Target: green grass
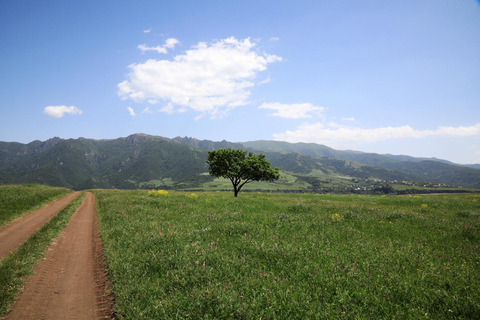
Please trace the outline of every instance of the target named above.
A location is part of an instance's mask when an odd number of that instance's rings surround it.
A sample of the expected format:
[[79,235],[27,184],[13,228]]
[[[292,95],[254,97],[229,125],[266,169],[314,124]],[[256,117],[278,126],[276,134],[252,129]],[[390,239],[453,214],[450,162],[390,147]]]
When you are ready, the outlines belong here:
[[58,236],[61,231],[67,224],[71,216],[76,210],[84,196],[83,192],[82,194],[78,196],[56,215],[49,220],[44,226],[35,233],[15,251],[5,258],[0,261],[0,316],[6,312],[20,290],[20,288],[27,276],[31,274],[34,266],[38,263],[39,259],[43,257],[47,248],[54,237]]
[[391,196],[294,195],[251,193],[234,198],[232,193],[214,192],[197,194],[170,192],[166,195],[149,196],[147,191],[112,191],[96,190],[97,209],[108,269],[116,304],[115,308],[118,319],[317,319],[339,318],[352,319],[476,319],[480,318],[480,195]]
[[163,178],[165,179],[160,179],[152,180],[145,182],[143,182],[139,183],[140,188],[145,188],[146,186],[153,185],[156,187],[170,187],[174,186],[175,182],[170,178]]
[[[279,179],[275,182],[264,182],[260,181],[247,183],[242,189],[243,191],[262,190],[302,190],[306,188],[311,187],[311,185],[304,181],[301,181],[294,176],[290,173],[281,170],[281,175]],[[233,190],[232,182],[228,179],[222,178],[215,178],[214,180],[202,184],[201,186],[193,188],[188,188],[188,190],[202,190],[206,191],[229,190]]]
[[[280,171],[280,179],[273,182],[251,182],[246,184],[241,191],[276,191],[318,193],[357,194],[378,194],[378,188],[387,183],[377,179],[367,179],[356,178],[334,174],[326,174],[319,170],[313,170],[307,174]],[[147,183],[142,183],[141,186],[146,189],[153,188],[162,188],[175,189],[179,191],[223,191],[234,190],[230,179],[216,178],[214,180],[208,181],[192,186],[185,187],[178,185],[172,188],[172,184],[166,182],[160,183],[161,180],[153,180]],[[429,186],[417,186],[398,184],[391,184],[395,192],[401,192],[406,193],[407,189],[411,193],[428,193],[479,192],[478,190],[463,188],[444,187],[440,188]],[[201,176],[208,176],[207,172]]]
[[50,202],[68,194],[72,192],[70,189],[51,187],[40,185],[0,185],[0,226],[5,224],[27,212],[35,210]]

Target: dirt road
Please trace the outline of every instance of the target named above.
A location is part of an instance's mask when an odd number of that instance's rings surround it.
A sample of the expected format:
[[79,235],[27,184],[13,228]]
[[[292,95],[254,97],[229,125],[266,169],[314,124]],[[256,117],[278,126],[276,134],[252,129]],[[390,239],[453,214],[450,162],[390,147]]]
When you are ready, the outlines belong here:
[[0,260],[6,257],[20,245],[28,239],[32,234],[43,226],[50,218],[54,216],[70,202],[76,197],[78,196],[79,192],[75,192],[46,205],[40,209],[25,215],[14,221],[9,224],[0,227]]
[[26,281],[24,290],[13,305],[11,312],[6,315],[6,319],[110,319],[112,314],[112,304],[106,288],[106,277],[100,239],[97,227],[95,200],[93,193],[88,192],[77,211],[73,215],[67,226],[56,240],[51,245],[44,259],[35,268],[35,273]]

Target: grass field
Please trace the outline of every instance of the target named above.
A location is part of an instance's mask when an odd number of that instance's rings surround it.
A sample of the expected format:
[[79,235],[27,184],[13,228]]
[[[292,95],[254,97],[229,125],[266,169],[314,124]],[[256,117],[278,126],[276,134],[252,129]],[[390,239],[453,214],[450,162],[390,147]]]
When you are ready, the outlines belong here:
[[58,235],[67,224],[70,218],[80,204],[84,196],[83,193],[78,196],[56,215],[53,217],[16,250],[7,257],[0,261],[0,316],[6,312],[20,290],[20,288],[26,277],[32,273],[33,268],[44,255],[45,251],[48,247],[52,239]]
[[[409,194],[428,193],[461,193],[465,192],[474,193],[478,193],[480,190],[449,186],[441,186],[430,184],[424,184],[409,182],[405,182],[385,181],[373,178],[367,179],[356,178],[334,174],[326,174],[319,170],[313,170],[307,174],[280,171],[280,178],[276,181],[272,182],[256,181],[246,184],[241,191],[280,191],[291,192],[349,194],[384,194],[384,192],[377,190],[383,186],[389,186],[392,188],[391,193]],[[225,191],[232,190],[232,185],[231,180],[219,177],[213,180],[204,182],[194,186],[187,186],[180,184],[176,185],[173,181],[167,179],[159,180],[153,180],[142,184],[142,188],[173,189],[180,191],[208,191],[212,192],[217,191]],[[201,176],[209,176],[207,172]]]
[[[312,186],[304,181],[300,181],[294,176],[290,173],[282,171],[279,180],[275,182],[267,182],[259,181],[248,183],[241,189],[244,190],[293,190],[297,191],[302,190]],[[221,178],[215,178],[213,181],[204,183],[201,186],[193,188],[189,188],[189,190],[219,191],[220,190],[232,190],[232,184],[229,179]]]
[[52,201],[72,192],[73,191],[65,188],[58,188],[39,185],[0,185],[0,226],[5,224],[19,216],[27,212],[35,210]]
[[94,190],[109,274],[116,303],[116,316],[120,319],[336,319],[480,319],[480,195],[378,196],[308,195],[245,193],[236,198],[230,193],[216,192],[198,193]]

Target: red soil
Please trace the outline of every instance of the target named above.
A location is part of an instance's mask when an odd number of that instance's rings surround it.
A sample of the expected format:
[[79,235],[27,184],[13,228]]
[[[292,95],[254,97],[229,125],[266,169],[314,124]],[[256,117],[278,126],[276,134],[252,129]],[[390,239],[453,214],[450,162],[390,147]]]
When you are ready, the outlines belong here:
[[24,290],[12,306],[11,312],[6,315],[6,319],[111,319],[113,314],[112,301],[107,289],[107,280],[100,237],[98,232],[94,193],[88,192],[67,226],[49,248],[44,259],[34,268],[35,273],[26,281]]
[[0,227],[0,259],[7,257],[8,255],[29,238],[32,234],[43,226],[50,218],[54,216],[70,202],[76,197],[78,196],[79,192],[75,192],[46,205],[40,209],[21,217],[6,225]]

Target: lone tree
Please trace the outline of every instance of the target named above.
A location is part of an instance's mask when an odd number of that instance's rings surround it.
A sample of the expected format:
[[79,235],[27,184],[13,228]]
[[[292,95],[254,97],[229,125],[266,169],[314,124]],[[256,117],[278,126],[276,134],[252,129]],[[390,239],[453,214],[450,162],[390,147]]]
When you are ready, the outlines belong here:
[[241,149],[232,149],[228,148],[208,152],[207,163],[209,166],[209,172],[211,176],[222,177],[231,180],[234,190],[234,196],[236,197],[241,189],[246,183],[254,181],[273,181],[279,179],[279,169],[275,167],[271,167],[270,163],[265,159],[265,155],[262,154],[256,155],[251,152],[247,152]]

